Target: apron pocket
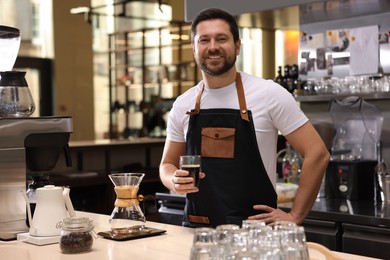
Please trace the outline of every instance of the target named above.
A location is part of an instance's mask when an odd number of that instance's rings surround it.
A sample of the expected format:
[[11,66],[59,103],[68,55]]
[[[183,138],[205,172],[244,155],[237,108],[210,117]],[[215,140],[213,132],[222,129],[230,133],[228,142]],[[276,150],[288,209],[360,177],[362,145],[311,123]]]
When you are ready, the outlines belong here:
[[201,157],[225,158],[234,158],[234,152],[235,132],[235,128],[202,128],[201,152]]

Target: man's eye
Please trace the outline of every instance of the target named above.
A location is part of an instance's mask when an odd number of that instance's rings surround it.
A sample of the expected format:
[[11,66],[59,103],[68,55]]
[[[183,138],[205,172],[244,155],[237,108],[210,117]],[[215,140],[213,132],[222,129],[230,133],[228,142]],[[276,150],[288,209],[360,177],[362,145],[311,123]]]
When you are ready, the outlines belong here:
[[225,38],[218,38],[218,42],[225,42],[228,40]]
[[203,44],[208,42],[208,40],[206,39],[199,39],[199,43],[202,43]]

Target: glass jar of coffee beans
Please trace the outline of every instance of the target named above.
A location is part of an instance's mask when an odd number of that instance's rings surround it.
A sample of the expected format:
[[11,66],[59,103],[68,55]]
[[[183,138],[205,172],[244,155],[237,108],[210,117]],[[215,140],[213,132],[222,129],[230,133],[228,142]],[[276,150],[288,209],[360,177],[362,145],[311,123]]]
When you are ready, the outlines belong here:
[[91,250],[93,243],[94,236],[93,235],[93,227],[92,222],[88,218],[76,217],[70,217],[72,218],[67,218],[62,221],[58,223],[57,227],[61,228],[61,232],[59,245],[62,253],[69,254],[79,253],[83,252],[87,252]]

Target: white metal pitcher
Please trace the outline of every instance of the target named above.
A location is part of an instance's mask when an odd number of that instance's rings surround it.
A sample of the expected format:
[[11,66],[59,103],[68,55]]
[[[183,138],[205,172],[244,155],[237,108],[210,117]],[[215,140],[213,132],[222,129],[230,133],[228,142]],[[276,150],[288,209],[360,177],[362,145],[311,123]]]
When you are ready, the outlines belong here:
[[28,218],[29,218],[30,228],[29,232],[31,236],[55,236],[60,235],[61,230],[56,227],[57,223],[68,217],[72,217],[76,215],[69,195],[70,189],[66,187],[63,187],[51,185],[47,185],[37,189],[36,192],[36,199],[37,199],[35,211],[33,218],[32,216],[28,198],[23,192],[26,201]]

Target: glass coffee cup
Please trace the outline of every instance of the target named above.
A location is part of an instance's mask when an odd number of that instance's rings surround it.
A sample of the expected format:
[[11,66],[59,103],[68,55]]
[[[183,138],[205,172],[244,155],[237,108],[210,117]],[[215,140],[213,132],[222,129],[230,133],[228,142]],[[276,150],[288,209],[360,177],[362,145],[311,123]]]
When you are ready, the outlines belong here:
[[198,187],[200,177],[199,177],[201,169],[201,156],[199,155],[182,155],[184,156],[180,156],[180,162],[179,162],[181,170],[185,170],[189,172],[189,177],[192,177],[194,180],[194,186]]

